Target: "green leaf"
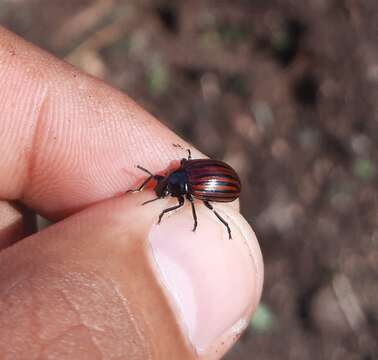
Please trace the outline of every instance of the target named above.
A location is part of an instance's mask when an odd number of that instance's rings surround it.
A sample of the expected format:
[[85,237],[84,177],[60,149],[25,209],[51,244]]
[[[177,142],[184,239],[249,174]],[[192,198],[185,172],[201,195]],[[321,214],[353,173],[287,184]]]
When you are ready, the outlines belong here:
[[368,181],[372,180],[375,176],[377,171],[376,164],[372,161],[369,159],[356,159],[353,165],[353,171],[354,175],[364,181]]
[[267,305],[261,304],[257,307],[255,314],[252,317],[250,322],[250,326],[252,330],[258,333],[265,333],[271,331],[275,327],[276,319],[274,315]]

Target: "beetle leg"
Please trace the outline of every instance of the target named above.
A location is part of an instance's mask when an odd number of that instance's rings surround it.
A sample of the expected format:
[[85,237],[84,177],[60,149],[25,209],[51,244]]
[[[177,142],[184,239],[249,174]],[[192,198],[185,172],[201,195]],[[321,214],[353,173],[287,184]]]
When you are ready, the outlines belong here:
[[[183,206],[185,201],[183,197],[179,197],[178,200],[179,200],[179,204],[163,210],[159,216],[158,223],[159,224],[160,224],[162,217],[167,213]],[[154,200],[156,200],[155,198]],[[149,202],[151,202],[150,200]]]
[[154,178],[154,175],[150,175],[139,187],[140,188],[135,189],[131,189],[125,192],[127,193],[131,192],[135,193],[133,192],[138,192],[142,191],[148,182]]
[[136,166],[136,167],[141,170],[147,173],[151,176],[153,177],[154,176],[150,171],[143,167],[139,165]]
[[203,201],[206,207],[207,207],[214,212],[214,213],[217,217],[226,227],[228,232],[229,238],[230,239],[232,239],[231,232],[231,230],[228,224],[218,213],[208,201]]
[[163,179],[163,176],[157,175],[152,174],[150,171],[139,165],[136,166],[136,167],[141,170],[149,174],[150,176],[146,179],[144,181],[137,189],[131,189],[127,191],[126,192],[126,193],[133,192],[138,192],[142,191],[149,181],[153,179],[157,181]]
[[191,204],[192,209],[192,213],[194,221],[193,233],[196,230],[197,226],[198,225],[196,212],[193,199],[189,194],[187,197]]
[[[186,149],[186,150],[188,153],[188,159],[186,160],[191,160],[192,156],[191,158],[191,151],[190,149]],[[183,149],[183,147],[179,144],[171,144],[175,147],[178,148]]]
[[142,206],[155,201],[161,199],[161,197],[159,197],[149,200],[146,201],[142,203]]

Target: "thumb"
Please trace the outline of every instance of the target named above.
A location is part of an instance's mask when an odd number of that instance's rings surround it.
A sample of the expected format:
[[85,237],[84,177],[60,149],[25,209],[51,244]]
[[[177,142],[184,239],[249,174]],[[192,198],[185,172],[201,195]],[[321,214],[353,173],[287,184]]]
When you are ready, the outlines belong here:
[[208,210],[197,204],[199,226],[196,233],[192,232],[191,214],[189,206],[163,219],[161,225],[156,225],[157,216],[165,208],[172,205],[174,199],[160,200],[145,206],[139,205],[153,195],[147,193],[125,196],[96,205],[18,243],[0,253],[0,291],[2,301],[0,315],[0,353],[6,358],[107,358],[159,359],[176,358],[219,358],[232,344],[245,326],[261,292],[262,272],[261,258],[254,236],[240,216],[228,209],[227,217],[233,232],[233,240],[229,240],[224,228]]

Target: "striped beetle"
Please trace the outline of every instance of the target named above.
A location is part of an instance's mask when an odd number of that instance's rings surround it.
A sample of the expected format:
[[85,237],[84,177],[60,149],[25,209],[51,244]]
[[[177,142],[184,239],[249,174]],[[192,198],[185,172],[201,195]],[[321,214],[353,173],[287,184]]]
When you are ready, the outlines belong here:
[[[141,204],[144,205],[170,195],[170,196],[178,198],[178,205],[173,206],[163,210],[159,216],[158,223],[160,223],[164,214],[179,208],[183,206],[186,198],[191,204],[194,223],[193,232],[197,227],[197,217],[194,202],[194,198],[202,200],[206,207],[213,211],[217,218],[224,224],[227,229],[230,240],[232,238],[231,230],[228,224],[213,207],[211,202],[231,202],[239,197],[241,189],[241,182],[235,170],[227,164],[221,161],[208,159],[192,159],[191,155],[191,151],[187,148],[188,158],[181,159],[180,166],[165,176],[152,174],[151,172],[140,165],[136,167],[150,175],[137,189],[127,191],[130,192],[141,192],[150,180],[155,180],[157,183],[154,189],[157,197]],[[181,148],[180,144],[175,146]]]

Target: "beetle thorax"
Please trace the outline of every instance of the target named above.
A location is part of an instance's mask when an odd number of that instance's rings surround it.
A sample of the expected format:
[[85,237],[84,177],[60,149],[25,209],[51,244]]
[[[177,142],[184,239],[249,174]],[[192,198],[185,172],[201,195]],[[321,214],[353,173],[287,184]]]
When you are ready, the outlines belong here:
[[178,197],[183,195],[188,192],[187,185],[187,177],[185,172],[181,169],[171,173],[165,177],[159,182],[155,188],[156,195],[160,197],[164,197],[170,195],[174,197]]

